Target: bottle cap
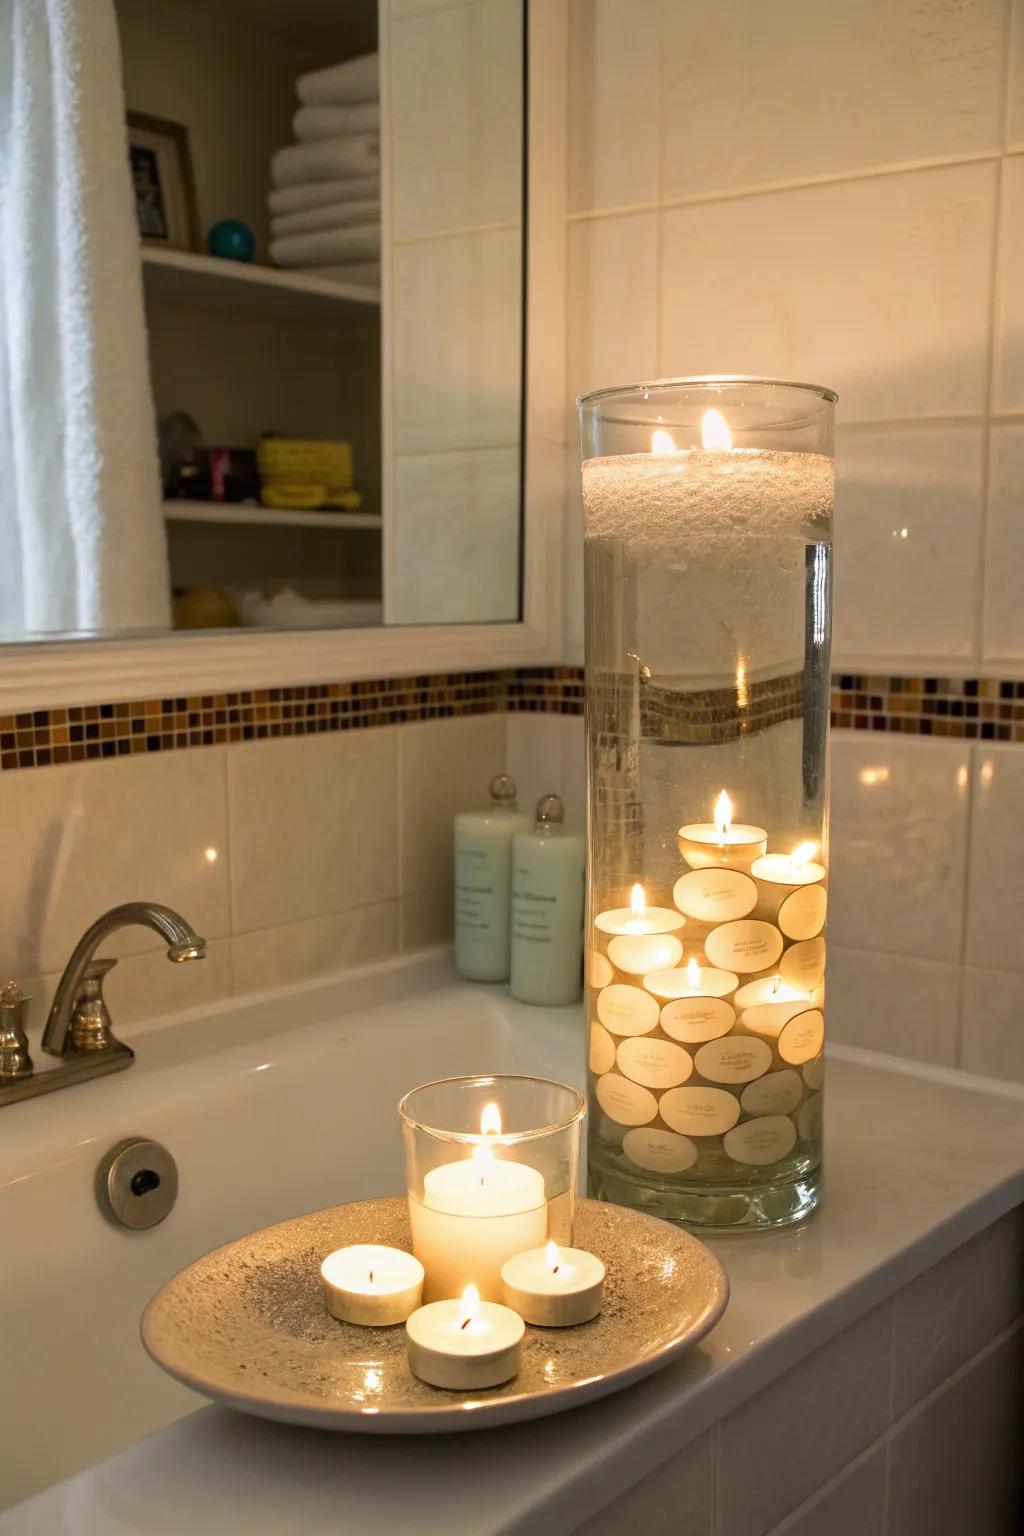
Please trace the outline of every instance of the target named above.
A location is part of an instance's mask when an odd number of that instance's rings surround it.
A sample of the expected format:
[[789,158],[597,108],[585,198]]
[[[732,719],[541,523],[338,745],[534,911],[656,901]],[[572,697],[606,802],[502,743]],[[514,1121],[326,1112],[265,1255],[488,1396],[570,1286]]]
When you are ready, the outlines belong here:
[[516,801],[517,789],[515,779],[505,772],[494,777],[490,784],[489,791],[491,800],[496,803],[503,804]]
[[543,796],[538,803],[536,813],[536,821],[538,825],[561,825],[564,819],[564,809],[563,804],[559,796],[555,794]]

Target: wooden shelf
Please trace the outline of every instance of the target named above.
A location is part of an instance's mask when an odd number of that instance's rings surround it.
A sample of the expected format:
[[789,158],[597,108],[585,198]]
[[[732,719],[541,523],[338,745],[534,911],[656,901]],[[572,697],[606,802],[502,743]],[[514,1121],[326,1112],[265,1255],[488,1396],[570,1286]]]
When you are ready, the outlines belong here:
[[369,324],[380,307],[380,289],[340,283],[309,275],[197,254],[143,246],[142,253],[144,286],[147,299],[244,313],[253,317],[317,322],[322,325],[349,328]]
[[381,515],[340,511],[296,511],[239,503],[212,503],[184,500],[170,500],[163,503],[165,520],[173,521],[317,528],[337,532],[382,528]]

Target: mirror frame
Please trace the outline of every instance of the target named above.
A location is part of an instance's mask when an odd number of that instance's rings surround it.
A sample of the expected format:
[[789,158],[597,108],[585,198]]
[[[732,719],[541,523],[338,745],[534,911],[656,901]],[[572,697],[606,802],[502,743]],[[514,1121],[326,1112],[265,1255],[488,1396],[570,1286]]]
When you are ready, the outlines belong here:
[[527,33],[526,141],[528,150],[526,251],[525,432],[522,545],[523,613],[520,622],[301,631],[195,632],[140,638],[21,642],[0,645],[0,713],[101,701],[168,696],[451,671],[476,671],[558,663],[562,658],[562,548],[565,495],[565,335],[568,0],[525,0]]

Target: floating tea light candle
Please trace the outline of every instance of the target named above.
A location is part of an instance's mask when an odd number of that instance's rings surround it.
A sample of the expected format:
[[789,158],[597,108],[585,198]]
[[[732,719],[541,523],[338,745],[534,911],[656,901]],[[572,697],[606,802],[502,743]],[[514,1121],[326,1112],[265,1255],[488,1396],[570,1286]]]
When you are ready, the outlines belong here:
[[689,1044],[703,1043],[727,1034],[732,1028],[736,1018],[735,1008],[725,999],[737,985],[738,977],[732,972],[723,972],[700,966],[695,959],[691,959],[683,971],[659,973],[646,980],[660,989],[658,996],[670,998],[660,1012],[660,1022],[663,1032],[671,1038]]
[[810,841],[799,844],[790,854],[767,854],[755,859],[751,867],[751,875],[757,886],[757,917],[778,925],[784,936],[793,940],[808,940],[820,933],[825,921],[827,898],[823,883],[826,872],[824,866],[813,859],[818,845]]
[[612,936],[608,945],[607,956],[612,965],[627,974],[642,975],[649,971],[673,967],[682,958],[683,946],[678,936],[686,921],[676,909],[647,907],[643,885],[633,884],[630,908],[612,909],[598,915],[594,923],[598,929]]
[[521,1254],[506,1261],[501,1270],[505,1303],[530,1324],[548,1327],[560,1327],[577,1325],[593,1319],[601,1310],[606,1269],[601,1260],[584,1250],[559,1247],[551,1241],[546,1247]]
[[679,849],[686,863],[693,869],[717,866],[748,872],[754,860],[765,854],[767,846],[767,831],[763,828],[742,823],[732,824],[733,804],[724,788],[714,805],[714,822],[686,824],[677,833]]

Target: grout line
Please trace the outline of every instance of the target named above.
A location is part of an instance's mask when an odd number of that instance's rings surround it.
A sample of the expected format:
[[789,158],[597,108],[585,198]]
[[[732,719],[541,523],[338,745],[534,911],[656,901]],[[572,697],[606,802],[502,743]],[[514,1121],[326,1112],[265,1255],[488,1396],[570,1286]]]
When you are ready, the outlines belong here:
[[521,229],[521,220],[506,220],[463,226],[454,226],[448,229],[401,237],[396,236],[390,241],[392,249],[414,247],[419,245],[436,243],[441,241],[477,235]]
[[889,1433],[897,1436],[915,1420],[932,1407],[947,1392],[956,1388],[966,1376],[1018,1334],[1024,1333],[1024,1316],[1019,1316],[1001,1330],[980,1349],[947,1376],[935,1387],[889,1424]]
[[708,1491],[709,1536],[720,1536],[720,1526],[721,1514],[719,1506],[719,1492],[721,1460],[721,1442],[722,1422],[720,1418],[711,1428],[709,1432],[708,1465]]
[[[828,1479],[813,1490],[768,1531],[764,1536],[788,1536],[799,1529],[804,1516],[814,1511],[852,1473],[856,1471],[884,1446],[889,1433],[889,1426]],[[905,1532],[898,1536],[906,1536]]]
[[729,202],[787,192],[902,176],[997,161],[1003,157],[1003,150],[998,148],[964,155],[953,155],[804,177],[783,178],[777,181],[695,193],[667,199],[660,203],[644,202],[569,213],[569,222],[603,219],[621,214],[699,206],[711,203]]

